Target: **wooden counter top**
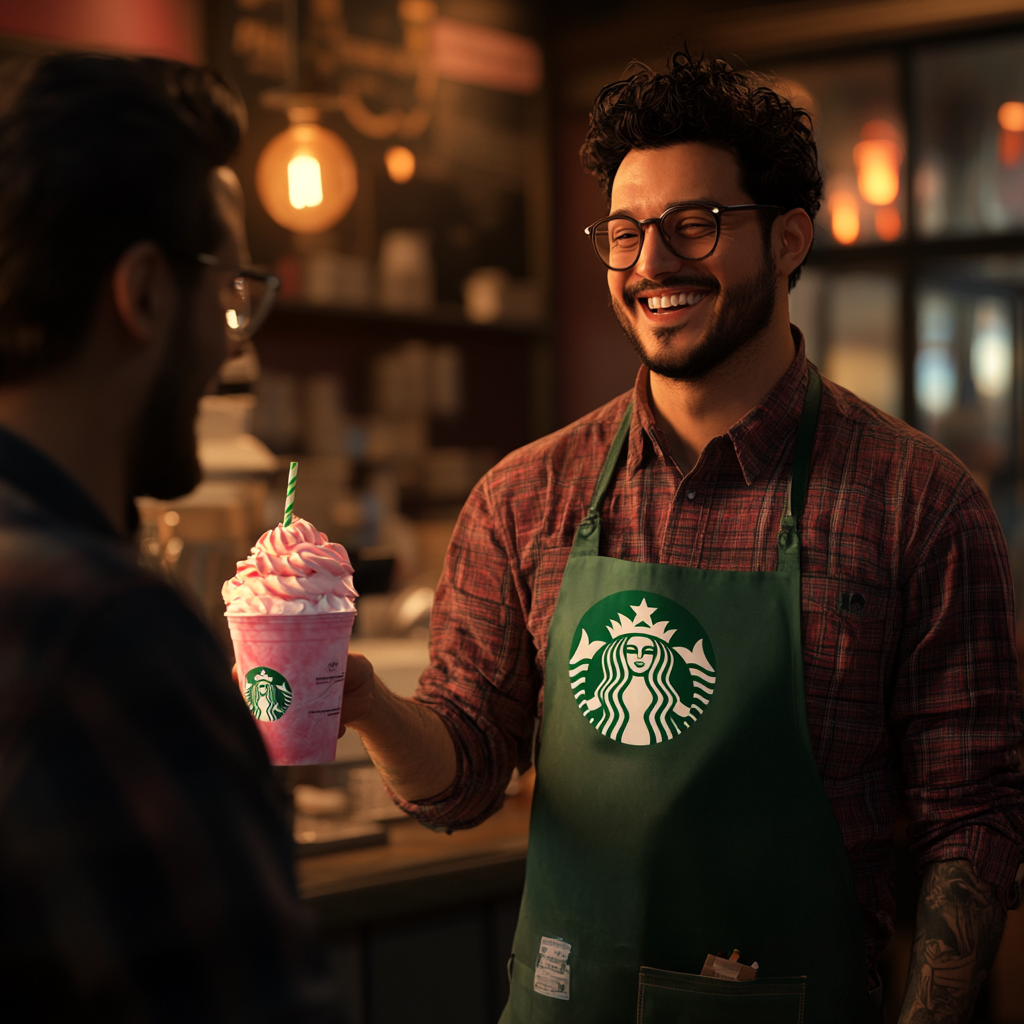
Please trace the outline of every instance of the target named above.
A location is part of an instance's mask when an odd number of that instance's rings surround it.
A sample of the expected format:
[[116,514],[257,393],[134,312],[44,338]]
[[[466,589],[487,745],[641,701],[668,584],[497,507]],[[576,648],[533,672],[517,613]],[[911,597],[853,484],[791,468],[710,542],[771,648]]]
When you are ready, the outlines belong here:
[[432,832],[411,819],[391,824],[386,845],[300,858],[296,866],[300,895],[311,905],[324,924],[337,926],[407,914],[518,891],[523,885],[528,838],[530,793],[526,791],[508,799],[502,809],[478,827],[448,834]]

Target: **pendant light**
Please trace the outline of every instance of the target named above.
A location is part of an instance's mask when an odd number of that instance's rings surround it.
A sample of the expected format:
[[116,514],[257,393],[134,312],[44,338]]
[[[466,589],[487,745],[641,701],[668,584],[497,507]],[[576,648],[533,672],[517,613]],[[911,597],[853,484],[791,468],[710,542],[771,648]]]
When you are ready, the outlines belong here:
[[288,110],[289,128],[275,136],[266,144],[257,161],[255,179],[257,194],[267,212],[276,223],[290,231],[298,233],[319,233],[332,227],[348,213],[355,199],[358,188],[358,168],[351,149],[338,135],[319,124],[319,109],[312,107],[293,107]]

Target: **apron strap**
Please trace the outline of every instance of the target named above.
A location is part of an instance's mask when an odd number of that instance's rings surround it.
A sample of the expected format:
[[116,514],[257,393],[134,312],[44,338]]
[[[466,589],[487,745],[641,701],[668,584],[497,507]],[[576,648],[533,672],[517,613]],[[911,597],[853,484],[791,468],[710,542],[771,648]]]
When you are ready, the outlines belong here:
[[822,387],[820,375],[814,366],[808,362],[808,384],[803,408],[797,430],[787,498],[787,507],[782,521],[778,540],[779,570],[800,573],[800,557],[797,524],[806,506],[809,485],[811,457],[822,397]]
[[[796,527],[806,505],[809,486],[811,456],[820,409],[822,393],[821,377],[815,367],[808,362],[808,382],[804,405],[798,425],[787,497],[787,505],[779,536],[779,569],[795,567],[799,572],[799,551]],[[631,423],[633,407],[631,402],[626,409],[607,454],[595,486],[587,512],[577,530],[573,546],[574,553],[581,555],[597,555],[599,551],[600,531],[600,507],[627,439]]]
[[809,487],[810,463],[820,409],[822,394],[821,378],[816,368],[808,363],[809,376],[804,406],[798,427],[794,450],[787,505],[787,514],[799,521],[805,507]]
[[612,477],[629,433],[633,407],[632,401],[626,409],[610,447],[595,486],[587,512],[576,532],[573,547],[574,554],[595,555],[599,554],[600,528],[600,515],[599,508]]

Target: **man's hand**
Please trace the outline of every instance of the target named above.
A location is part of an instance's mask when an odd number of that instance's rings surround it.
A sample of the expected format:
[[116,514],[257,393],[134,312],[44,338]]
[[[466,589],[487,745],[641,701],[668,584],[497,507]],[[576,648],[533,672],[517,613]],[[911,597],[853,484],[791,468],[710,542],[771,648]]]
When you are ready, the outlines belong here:
[[362,655],[350,653],[347,664],[339,737],[349,725],[356,729],[369,755],[392,790],[407,801],[420,801],[440,794],[454,782],[456,770],[455,748],[449,731],[439,715],[426,705],[397,696],[376,676],[371,663]]
[[995,959],[1006,920],[1006,911],[999,902],[992,886],[977,877],[968,861],[959,860],[929,864],[925,872],[918,904],[916,931],[906,989],[898,1024],[968,1024],[980,986]]
[[[456,756],[451,736],[439,715],[426,706],[399,697],[390,691],[375,674],[371,663],[363,656],[355,653],[348,655],[339,737],[343,735],[350,724],[357,730],[370,756],[393,791],[405,799],[415,801],[438,795],[448,788],[455,778]],[[237,664],[232,669],[232,678],[238,683]]]
[[345,733],[348,724],[368,716],[371,712],[379,681],[375,675],[372,665],[364,655],[350,653],[348,657],[344,687],[341,718],[339,725],[339,737]]

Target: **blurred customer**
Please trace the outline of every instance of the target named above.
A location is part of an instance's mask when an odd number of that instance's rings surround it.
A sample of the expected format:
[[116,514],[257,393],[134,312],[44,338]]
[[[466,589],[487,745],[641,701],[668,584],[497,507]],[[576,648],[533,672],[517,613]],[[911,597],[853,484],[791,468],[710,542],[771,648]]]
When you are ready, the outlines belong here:
[[[1003,537],[988,501],[958,461],[928,438],[820,377],[789,318],[789,292],[810,249],[822,187],[809,115],[725,63],[680,53],[661,74],[644,67],[599,94],[582,154],[608,196],[611,214],[587,228],[620,323],[642,362],[635,388],[563,429],[509,456],[476,485],[455,531],[432,612],[432,662],[413,701],[401,701],[375,680],[366,660],[352,657],[344,713],[409,811],[437,827],[471,827],[499,807],[510,772],[532,758],[535,718],[543,713],[525,892],[515,943],[506,1024],[543,1019],[614,1024],[649,1006],[652,1020],[790,1020],[850,1024],[883,1019],[878,964],[893,931],[893,826],[901,802],[912,817],[907,837],[925,875],[902,1024],[965,1024],[1016,895],[1024,838],[1024,797],[1016,747],[1022,738],[1009,571]],[[735,944],[752,980],[742,990],[714,979],[743,977],[728,956]]]
[[262,743],[215,640],[170,588],[136,566],[131,538],[136,527],[133,496],[175,497],[199,482],[193,425],[197,403],[227,352],[225,319],[245,257],[235,178],[222,166],[238,145],[244,111],[216,74],[170,62],[67,55],[42,61],[0,124],[0,959],[4,965],[2,1019],[136,1021],[333,1021],[320,953],[293,884],[291,840]]

